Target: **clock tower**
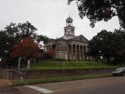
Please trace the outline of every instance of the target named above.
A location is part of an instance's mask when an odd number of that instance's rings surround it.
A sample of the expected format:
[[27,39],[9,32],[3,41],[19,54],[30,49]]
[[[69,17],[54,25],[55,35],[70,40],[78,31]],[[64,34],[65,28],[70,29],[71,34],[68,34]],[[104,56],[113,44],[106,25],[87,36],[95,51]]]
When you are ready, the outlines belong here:
[[73,19],[69,16],[66,20],[66,26],[64,28],[64,39],[70,39],[75,37],[75,36],[74,32],[75,28],[73,25]]

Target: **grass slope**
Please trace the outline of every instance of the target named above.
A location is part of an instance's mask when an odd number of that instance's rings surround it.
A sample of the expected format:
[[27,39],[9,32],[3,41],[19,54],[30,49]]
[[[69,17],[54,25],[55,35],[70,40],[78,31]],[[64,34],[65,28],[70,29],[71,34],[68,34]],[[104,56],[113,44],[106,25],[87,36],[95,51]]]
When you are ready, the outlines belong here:
[[118,66],[113,66],[105,64],[101,62],[97,62],[83,61],[42,61],[44,62],[35,63],[31,65],[31,69],[35,70],[48,69],[65,69],[63,68],[68,69],[75,69],[90,68],[111,68],[116,67]]

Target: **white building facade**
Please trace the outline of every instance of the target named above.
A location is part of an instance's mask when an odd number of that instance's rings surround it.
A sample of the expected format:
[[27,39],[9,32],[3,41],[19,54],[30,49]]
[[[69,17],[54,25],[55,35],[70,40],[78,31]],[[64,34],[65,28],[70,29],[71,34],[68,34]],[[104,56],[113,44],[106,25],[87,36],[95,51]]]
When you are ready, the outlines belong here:
[[87,55],[86,53],[88,52],[88,48],[89,42],[83,35],[75,36],[75,27],[73,25],[73,19],[70,17],[69,16],[66,20],[66,26],[64,28],[64,36],[60,38],[56,39],[50,39],[44,44],[45,48],[45,51],[48,52],[52,50],[53,50],[57,53],[56,54],[55,58],[59,58],[67,60],[85,60],[87,59]]

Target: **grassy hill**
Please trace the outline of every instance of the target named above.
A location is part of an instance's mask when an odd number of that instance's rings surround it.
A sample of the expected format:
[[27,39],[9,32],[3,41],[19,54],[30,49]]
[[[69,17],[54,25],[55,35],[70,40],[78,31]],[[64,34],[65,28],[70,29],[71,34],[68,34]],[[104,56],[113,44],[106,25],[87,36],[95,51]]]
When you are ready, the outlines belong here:
[[117,66],[113,66],[100,62],[86,61],[42,61],[42,62],[31,64],[31,69],[37,70],[46,69],[65,69],[63,68],[68,69],[75,69],[90,68],[110,68],[119,67]]

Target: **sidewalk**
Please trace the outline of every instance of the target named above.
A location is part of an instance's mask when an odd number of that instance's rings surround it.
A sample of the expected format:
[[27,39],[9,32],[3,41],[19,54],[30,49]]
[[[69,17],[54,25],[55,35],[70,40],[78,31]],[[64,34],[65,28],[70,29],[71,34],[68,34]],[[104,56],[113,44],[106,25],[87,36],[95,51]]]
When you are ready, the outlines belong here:
[[[13,86],[9,86],[11,85],[9,80],[5,79],[0,79],[0,94],[21,94],[19,90],[15,87]],[[24,93],[22,94],[26,94],[28,93]]]
[[10,86],[11,84],[9,80],[5,79],[0,79],[0,86]]

